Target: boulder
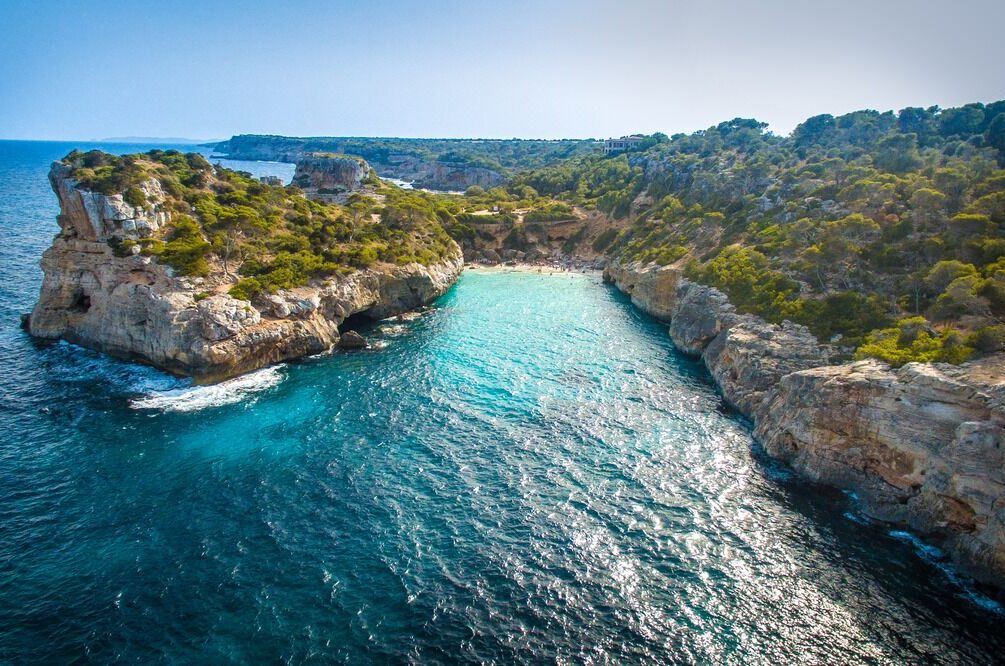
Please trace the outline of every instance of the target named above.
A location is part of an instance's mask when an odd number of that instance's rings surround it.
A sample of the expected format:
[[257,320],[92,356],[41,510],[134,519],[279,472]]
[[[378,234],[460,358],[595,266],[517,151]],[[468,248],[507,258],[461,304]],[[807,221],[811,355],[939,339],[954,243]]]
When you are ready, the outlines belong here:
[[366,348],[368,343],[364,337],[354,330],[348,330],[341,334],[339,342],[339,347],[342,349],[359,349]]

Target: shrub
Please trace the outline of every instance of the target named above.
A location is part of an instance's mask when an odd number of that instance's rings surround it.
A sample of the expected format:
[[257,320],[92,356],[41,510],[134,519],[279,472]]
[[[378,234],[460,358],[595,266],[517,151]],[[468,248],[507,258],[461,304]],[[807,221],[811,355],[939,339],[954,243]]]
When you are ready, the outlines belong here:
[[798,285],[791,279],[770,267],[767,257],[758,251],[731,245],[704,265],[691,265],[688,270],[689,276],[701,283],[717,287],[726,293],[734,305],[741,310],[762,316],[769,321],[777,322],[792,317],[800,311],[802,303],[794,299],[798,292]]
[[179,275],[204,276],[208,274],[209,268],[206,257],[212,247],[205,239],[198,224],[189,216],[176,216],[173,222],[174,227],[167,240],[158,253],[160,260],[175,269]]
[[1005,351],[1005,326],[1001,325],[994,325],[985,327],[979,329],[973,333],[967,343],[982,353],[992,353],[1001,351]]
[[258,280],[253,277],[239,279],[237,283],[230,288],[229,293],[232,297],[241,300],[251,300],[262,292],[262,286]]
[[614,228],[608,228],[598,235],[592,245],[595,252],[602,252],[607,248],[618,234],[618,230]]
[[143,191],[138,186],[130,186],[125,192],[123,196],[124,201],[130,205],[137,208],[145,208],[147,204],[147,198]]
[[524,222],[538,222],[564,220],[569,219],[573,217],[573,211],[571,207],[565,204],[558,203],[544,205],[529,212],[524,217]]
[[876,295],[866,296],[857,292],[848,291],[830,294],[821,299],[806,300],[802,310],[795,319],[806,326],[821,339],[826,340],[839,333],[844,337],[843,344],[856,346],[868,332],[889,326],[891,321],[887,305],[883,299]]
[[896,368],[910,362],[944,362],[957,364],[969,359],[975,350],[971,347],[967,346],[959,332],[949,329],[940,334],[929,327],[927,321],[922,317],[912,317],[900,321],[896,327],[876,330],[868,335],[865,343],[859,347],[855,354],[856,359],[872,357],[883,361]]

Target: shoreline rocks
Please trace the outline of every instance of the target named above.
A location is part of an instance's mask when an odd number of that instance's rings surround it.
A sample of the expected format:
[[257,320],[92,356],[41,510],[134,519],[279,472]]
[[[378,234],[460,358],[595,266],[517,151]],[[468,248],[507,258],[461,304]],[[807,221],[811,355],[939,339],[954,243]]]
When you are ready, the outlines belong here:
[[125,359],[144,362],[177,375],[191,376],[200,383],[214,382],[283,361],[327,351],[340,341],[339,327],[347,317],[360,314],[377,320],[419,307],[442,295],[460,275],[464,264],[458,246],[452,256],[435,265],[377,266],[257,298],[252,302],[236,299],[226,293],[229,282],[217,274],[206,279],[175,277],[171,269],[142,254],[117,255],[109,241],[141,238],[164,214],[156,197],[148,196],[148,206],[140,211],[121,202],[121,197],[80,190],[57,163],[49,176],[61,205],[60,231],[42,257],[43,281],[38,300],[26,323],[31,336],[47,339],[62,339]]
[[701,358],[726,402],[754,423],[754,436],[768,454],[785,462],[805,478],[856,492],[870,517],[906,525],[940,544],[958,564],[981,581],[1005,589],[1005,355],[995,355],[958,366],[939,364],[909,364],[896,370],[873,360],[830,365],[831,348],[819,344],[807,328],[788,322],[773,325],[756,316],[737,313],[722,291],[689,281],[678,267],[614,263],[605,269],[603,278],[631,297],[634,305],[669,324],[669,335],[681,352]]

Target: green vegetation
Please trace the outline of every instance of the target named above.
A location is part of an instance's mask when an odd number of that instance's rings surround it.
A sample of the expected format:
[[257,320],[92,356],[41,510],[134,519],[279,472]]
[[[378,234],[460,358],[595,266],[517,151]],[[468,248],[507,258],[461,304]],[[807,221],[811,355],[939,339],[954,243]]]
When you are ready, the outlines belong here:
[[348,272],[378,263],[403,264],[418,262],[426,265],[445,259],[456,250],[443,226],[458,227],[451,211],[441,208],[435,196],[419,192],[409,192],[380,184],[381,204],[377,199],[353,195],[345,206],[318,203],[305,198],[298,188],[266,185],[247,174],[212,165],[200,155],[156,150],[144,154],[115,156],[97,151],[71,153],[63,160],[80,186],[106,194],[121,193],[130,206],[151,206],[139,185],[150,180],[158,180],[168,199],[157,204],[170,215],[170,223],[153,238],[110,241],[119,257],[136,250],[155,257],[180,275],[203,276],[218,272],[235,281],[230,293],[249,300],[260,293],[307,284],[310,280]]
[[869,334],[865,343],[856,351],[856,358],[874,357],[884,361],[895,367],[911,362],[935,362],[960,363],[967,360],[973,355],[974,349],[966,345],[964,337],[955,329],[946,329],[940,333],[930,328],[926,319],[919,316],[901,320],[896,327],[876,330]]
[[524,217],[524,223],[555,221],[574,219],[573,209],[569,205],[559,202],[551,202],[540,206],[528,212]]
[[359,156],[373,164],[387,164],[391,155],[398,159],[408,157],[440,162],[458,167],[485,168],[506,176],[522,169],[538,168],[560,163],[571,158],[599,152],[599,143],[593,140],[531,140],[369,138],[361,137],[315,137],[307,138],[249,135],[237,135],[217,147],[220,151],[250,157],[260,156],[262,145],[268,148],[268,157],[281,154],[300,155],[311,153],[332,153]]
[[592,247],[624,261],[680,263],[694,279],[721,288],[738,308],[776,322],[786,318],[805,324],[823,341],[833,340],[850,355],[879,357],[896,365],[916,359],[960,362],[974,354],[1005,350],[1005,101],[950,109],[910,108],[897,112],[860,111],[837,117],[823,115],[806,120],[788,137],[774,136],[757,120],[735,119],[690,135],[653,135],[644,150],[610,156],[582,155],[553,166],[516,173],[505,189],[513,196],[526,190],[573,205],[596,208],[629,222],[623,232],[606,231],[595,239]]

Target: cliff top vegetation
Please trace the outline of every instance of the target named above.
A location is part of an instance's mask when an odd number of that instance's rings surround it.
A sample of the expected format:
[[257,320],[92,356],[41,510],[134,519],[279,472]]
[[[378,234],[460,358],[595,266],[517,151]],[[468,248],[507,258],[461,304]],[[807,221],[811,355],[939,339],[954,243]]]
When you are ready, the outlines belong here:
[[78,187],[108,195],[121,194],[126,202],[140,209],[152,206],[140,185],[155,178],[168,198],[157,206],[169,214],[169,224],[154,237],[115,242],[116,252],[130,252],[134,246],[173,268],[179,275],[204,276],[213,273],[235,283],[230,292],[238,297],[253,298],[257,293],[302,285],[312,280],[378,264],[435,263],[457,252],[429,196],[384,186],[380,199],[355,196],[345,206],[320,203],[307,199],[299,188],[267,185],[248,174],[213,165],[200,154],[155,150],[147,153],[117,156],[98,151],[72,152],[61,161],[69,167]]

